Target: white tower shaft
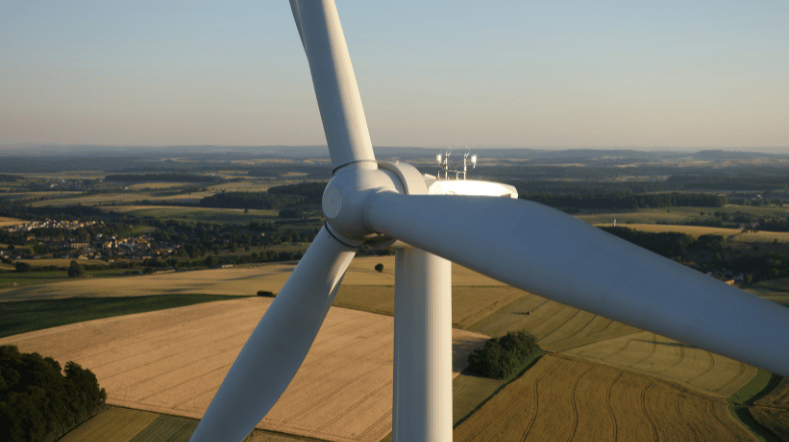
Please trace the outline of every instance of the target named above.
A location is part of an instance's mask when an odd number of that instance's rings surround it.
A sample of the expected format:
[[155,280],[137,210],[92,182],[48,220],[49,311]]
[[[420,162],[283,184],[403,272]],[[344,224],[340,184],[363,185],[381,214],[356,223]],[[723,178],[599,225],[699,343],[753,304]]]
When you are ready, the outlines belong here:
[[453,425],[452,378],[451,262],[445,259],[416,248],[396,249],[395,281],[393,433],[393,442],[451,442]]

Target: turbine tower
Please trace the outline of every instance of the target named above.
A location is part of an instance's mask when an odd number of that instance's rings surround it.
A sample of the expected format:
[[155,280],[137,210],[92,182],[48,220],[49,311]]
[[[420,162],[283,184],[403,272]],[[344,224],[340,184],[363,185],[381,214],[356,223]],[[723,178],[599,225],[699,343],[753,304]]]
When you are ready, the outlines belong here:
[[190,441],[242,441],[278,400],[302,363],[326,315],[347,268],[359,247],[365,243],[396,248],[393,436],[395,441],[450,441],[452,437],[451,358],[451,261],[529,292],[733,358],[789,377],[789,347],[781,340],[789,334],[789,310],[745,292],[638,247],[554,209],[516,198],[515,190],[502,184],[460,180],[443,180],[422,176],[412,165],[376,161],[348,51],[333,0],[289,0],[307,57],[333,166],[333,176],[324,193],[322,205],[326,218],[325,224],[247,341],[215,396]]

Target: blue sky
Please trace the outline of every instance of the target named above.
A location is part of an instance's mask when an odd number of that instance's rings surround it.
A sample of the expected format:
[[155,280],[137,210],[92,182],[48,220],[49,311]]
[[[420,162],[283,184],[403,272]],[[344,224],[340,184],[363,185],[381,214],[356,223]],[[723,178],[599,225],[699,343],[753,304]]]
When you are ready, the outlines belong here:
[[[789,151],[789,1],[538,2],[514,1],[412,1],[392,2],[337,0],[374,145],[435,147],[444,145],[545,147],[732,148]],[[287,1],[228,1],[1,0],[0,15],[0,144],[15,145],[30,143],[138,145],[301,145],[325,143],[308,69]]]

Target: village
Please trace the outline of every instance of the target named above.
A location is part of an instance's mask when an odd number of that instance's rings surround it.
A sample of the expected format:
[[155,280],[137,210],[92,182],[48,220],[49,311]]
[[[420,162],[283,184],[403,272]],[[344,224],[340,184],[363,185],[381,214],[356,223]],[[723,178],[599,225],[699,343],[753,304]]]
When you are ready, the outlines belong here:
[[126,237],[108,236],[102,233],[90,235],[63,234],[67,232],[74,233],[81,229],[103,227],[103,221],[46,220],[28,222],[4,227],[3,230],[8,233],[26,233],[25,241],[30,247],[24,247],[9,245],[6,250],[0,250],[0,256],[9,259],[56,259],[103,260],[109,263],[120,261],[132,261],[156,258],[165,258],[173,255],[181,248],[181,244],[169,244],[157,241],[149,232]]

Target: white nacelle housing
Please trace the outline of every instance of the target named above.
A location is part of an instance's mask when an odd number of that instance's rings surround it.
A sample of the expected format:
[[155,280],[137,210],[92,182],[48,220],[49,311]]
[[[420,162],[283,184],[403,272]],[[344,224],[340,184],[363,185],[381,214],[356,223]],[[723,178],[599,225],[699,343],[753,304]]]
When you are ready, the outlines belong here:
[[513,186],[505,184],[493,182],[474,180],[439,180],[434,177],[429,175],[425,175],[425,179],[428,190],[428,194],[435,195],[454,195],[481,196],[509,197],[514,199],[518,198],[517,190]]

